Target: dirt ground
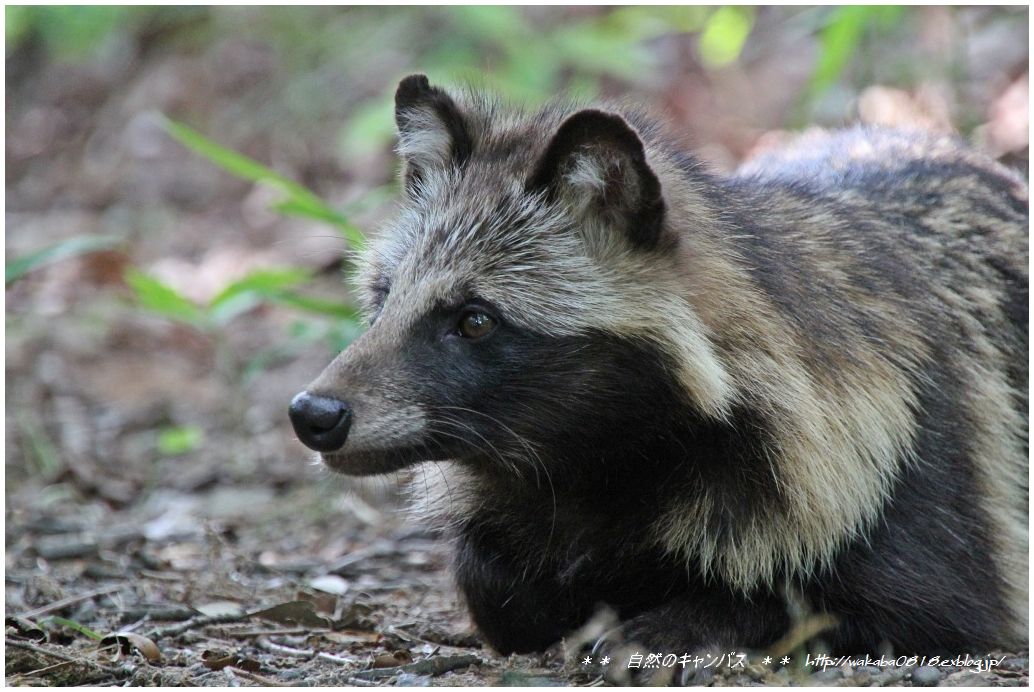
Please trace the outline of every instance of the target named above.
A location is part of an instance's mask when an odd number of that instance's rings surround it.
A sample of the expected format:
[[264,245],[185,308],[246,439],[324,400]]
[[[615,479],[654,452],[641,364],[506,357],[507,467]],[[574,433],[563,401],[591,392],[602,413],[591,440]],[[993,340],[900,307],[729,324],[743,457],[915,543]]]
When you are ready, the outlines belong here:
[[[120,40],[89,61],[56,61],[31,43],[7,57],[6,250],[8,260],[72,236],[101,233],[119,238],[111,249],[43,268],[6,287],[5,675],[8,685],[403,686],[448,685],[599,685],[622,681],[621,665],[583,665],[575,643],[539,655],[499,657],[478,640],[449,577],[447,546],[405,511],[404,487],[435,467],[362,482],[329,474],[296,439],[286,418],[287,403],[329,360],[342,337],[331,321],[272,306],[257,307],[224,328],[200,331],[140,310],[122,277],[129,266],[146,269],[200,301],[255,267],[304,266],[316,273],[308,293],[345,299],[339,236],[316,223],[271,213],[270,190],[240,182],[186,151],[164,133],[158,113],[173,115],[315,189],[369,230],[386,214],[394,161],[389,148],[340,154],[342,116],[418,61],[401,47],[395,58],[301,81],[266,43],[234,32],[223,15],[205,42],[186,41],[173,28]],[[1027,24],[989,18],[976,11],[947,17],[932,9],[924,39],[936,46],[965,28],[969,71],[958,82],[905,90],[871,86],[840,97],[853,109],[844,118],[956,128],[1026,174]],[[703,74],[677,44],[657,47],[671,62],[668,78],[640,86],[642,96],[685,128],[711,165],[724,169],[783,136],[792,96],[803,91],[815,49],[784,21],[764,16],[741,70],[719,79]],[[760,652],[749,652],[745,666],[716,665],[692,680],[713,685],[1028,685],[1028,652],[995,652],[991,670],[967,666],[803,666],[804,645],[792,648],[792,663],[763,665]],[[191,430],[189,443],[171,447],[160,440],[169,430]],[[607,93],[624,96],[631,86],[606,82]]]

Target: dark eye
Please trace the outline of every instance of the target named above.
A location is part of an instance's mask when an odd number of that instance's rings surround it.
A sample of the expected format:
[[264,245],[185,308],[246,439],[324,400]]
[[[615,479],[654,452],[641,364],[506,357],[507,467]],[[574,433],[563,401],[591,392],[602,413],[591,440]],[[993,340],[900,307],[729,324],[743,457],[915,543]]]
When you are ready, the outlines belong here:
[[465,338],[472,339],[478,339],[487,335],[493,331],[496,325],[496,321],[486,313],[477,311],[471,311],[464,314],[461,318],[458,325],[458,333]]

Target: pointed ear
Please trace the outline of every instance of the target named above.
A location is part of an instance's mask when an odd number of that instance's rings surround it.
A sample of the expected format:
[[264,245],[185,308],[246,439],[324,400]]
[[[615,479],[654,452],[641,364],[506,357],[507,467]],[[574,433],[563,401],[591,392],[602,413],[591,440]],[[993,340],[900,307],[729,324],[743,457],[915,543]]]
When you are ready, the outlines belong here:
[[470,156],[472,147],[465,119],[454,101],[444,90],[430,85],[425,75],[418,74],[406,77],[400,82],[395,95],[395,117],[399,135],[398,151],[406,163],[404,175],[407,190],[430,170],[457,165],[462,167]]
[[586,221],[601,224],[624,235],[633,246],[647,249],[656,247],[660,239],[665,207],[659,180],[647,163],[643,143],[631,126],[620,115],[589,109],[574,113],[560,126],[527,182],[526,189],[530,192],[545,191],[549,199],[565,201],[572,210]]

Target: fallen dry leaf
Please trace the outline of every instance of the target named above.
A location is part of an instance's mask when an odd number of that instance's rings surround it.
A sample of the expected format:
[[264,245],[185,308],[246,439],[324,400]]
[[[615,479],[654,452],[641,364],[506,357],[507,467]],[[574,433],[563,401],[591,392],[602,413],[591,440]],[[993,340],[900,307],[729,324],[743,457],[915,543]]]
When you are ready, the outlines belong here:
[[332,620],[317,614],[315,606],[311,601],[291,601],[266,609],[250,613],[249,615],[281,624],[306,626],[311,627],[330,628],[333,624]]
[[120,655],[130,655],[135,651],[140,653],[150,663],[161,662],[161,652],[155,643],[149,638],[139,634],[127,632],[118,632],[104,637],[99,644],[103,647],[118,644]]
[[317,612],[333,615],[337,605],[338,597],[332,594],[323,592],[312,592],[305,590],[299,590],[296,594],[296,598],[300,601],[305,601],[313,604]]
[[14,616],[5,617],[5,627],[7,634],[34,641],[45,641],[47,637],[45,632],[41,629],[33,622],[25,618]]
[[387,668],[401,666],[412,662],[412,657],[408,652],[401,650],[397,650],[391,653],[385,653],[377,655],[372,662],[372,668]]
[[235,654],[227,654],[210,650],[206,650],[201,654],[202,662],[209,670],[218,671],[228,667],[232,667],[251,672],[258,672],[261,668],[261,664],[255,660],[243,658]]
[[365,632],[353,630],[343,630],[321,633],[319,636],[331,642],[342,644],[365,643],[378,643],[384,636],[377,632]]

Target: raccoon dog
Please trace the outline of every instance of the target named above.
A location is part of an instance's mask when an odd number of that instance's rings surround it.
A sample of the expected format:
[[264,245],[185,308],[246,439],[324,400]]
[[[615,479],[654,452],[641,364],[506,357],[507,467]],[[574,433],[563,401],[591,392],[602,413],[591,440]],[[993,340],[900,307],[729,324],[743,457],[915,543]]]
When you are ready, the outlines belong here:
[[585,622],[601,604],[619,614],[622,635],[657,652],[767,646],[790,626],[787,593],[838,620],[824,638],[833,650],[861,654],[890,643],[897,654],[959,654],[1021,644],[1027,633],[1028,206],[1026,182],[951,138],[864,129],[808,137],[794,148],[762,157],[727,178],[708,173],[638,113],[557,105],[527,115],[475,94],[453,96],[416,74],[401,81],[395,98],[404,191],[400,212],[365,254],[361,276],[371,326],[292,402],[290,413],[299,438],[336,471],[361,476],[437,460],[417,486],[425,512],[452,536],[457,584],[483,637],[500,653],[542,650]]

